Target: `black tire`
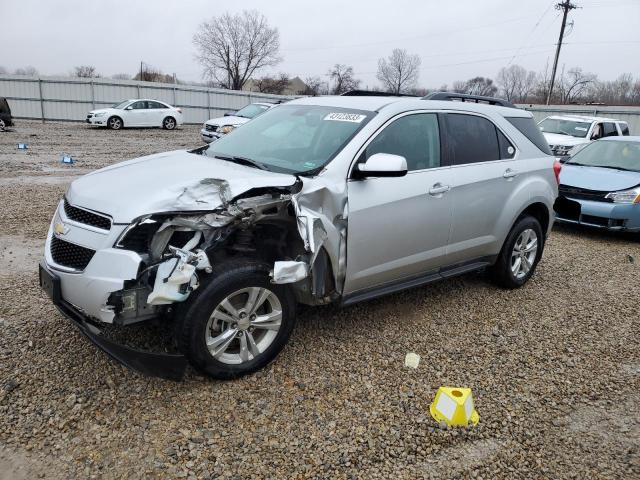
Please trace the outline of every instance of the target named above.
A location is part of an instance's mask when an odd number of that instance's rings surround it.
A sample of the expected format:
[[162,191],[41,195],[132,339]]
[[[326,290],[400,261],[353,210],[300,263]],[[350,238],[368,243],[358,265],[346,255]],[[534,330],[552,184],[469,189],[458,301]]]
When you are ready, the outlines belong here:
[[119,130],[124,126],[121,118],[117,116],[111,116],[107,121],[107,127],[113,130]]
[[[543,252],[545,238],[539,221],[534,216],[526,215],[519,218],[511,230],[504,243],[501,251],[496,262],[489,270],[490,275],[494,283],[503,288],[510,289],[518,288],[524,285],[533,275],[541,257]],[[512,256],[516,247],[516,243],[520,238],[521,234],[528,230],[534,231],[537,237],[537,249],[535,257],[529,270],[522,276],[517,276],[512,269]]]
[[173,130],[177,127],[177,123],[174,117],[169,116],[164,118],[162,124],[162,128],[166,130]]
[[0,119],[0,131],[4,131],[6,127],[6,125],[3,119]]
[[[213,271],[178,309],[176,313],[176,335],[179,349],[184,353],[195,368],[215,379],[226,380],[237,378],[261,369],[274,360],[288,340],[295,325],[295,299],[288,286],[272,284],[269,276],[270,266],[264,263],[252,260],[234,260],[219,265]],[[275,337],[266,349],[252,358],[239,364],[231,364],[220,361],[211,354],[206,343],[209,319],[220,303],[235,292],[250,287],[258,287],[270,290],[277,298],[282,308],[282,317],[280,326]]]

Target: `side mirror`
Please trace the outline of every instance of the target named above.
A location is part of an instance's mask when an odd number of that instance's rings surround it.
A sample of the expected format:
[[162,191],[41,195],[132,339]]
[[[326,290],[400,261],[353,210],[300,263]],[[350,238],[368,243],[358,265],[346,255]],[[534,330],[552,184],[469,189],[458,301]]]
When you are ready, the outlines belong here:
[[231,111],[224,113],[223,117],[224,116],[226,117],[229,116],[234,116],[236,113],[236,111]]
[[406,175],[408,170],[406,159],[402,156],[384,153],[377,153],[368,158],[365,162],[357,164],[354,173],[356,178],[377,177],[401,177]]

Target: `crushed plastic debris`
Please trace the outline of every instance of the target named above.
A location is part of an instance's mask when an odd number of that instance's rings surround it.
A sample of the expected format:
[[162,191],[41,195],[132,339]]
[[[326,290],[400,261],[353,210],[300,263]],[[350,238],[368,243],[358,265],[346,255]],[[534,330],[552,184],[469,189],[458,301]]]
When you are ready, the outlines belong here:
[[417,369],[420,361],[420,357],[417,353],[410,352],[406,354],[405,359],[405,366],[410,368]]
[[635,259],[634,256],[627,254],[627,258],[628,262],[632,264],[635,263]]
[[25,143],[18,143],[17,145],[17,149],[22,150],[26,150],[28,149],[28,145]]
[[440,387],[437,392],[434,400],[430,406],[430,412],[432,416],[437,422],[446,424],[448,426],[468,426],[469,424],[476,425],[479,420],[479,416],[475,408],[472,393],[470,388],[453,387]]

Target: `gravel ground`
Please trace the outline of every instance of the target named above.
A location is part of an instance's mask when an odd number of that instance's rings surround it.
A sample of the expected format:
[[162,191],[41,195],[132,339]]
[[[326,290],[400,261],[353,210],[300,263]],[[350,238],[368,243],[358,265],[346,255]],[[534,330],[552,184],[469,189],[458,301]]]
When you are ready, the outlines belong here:
[[[637,238],[563,227],[554,228],[535,278],[522,290],[505,292],[492,286],[478,273],[341,310],[329,307],[304,311],[289,344],[277,360],[262,372],[233,382],[214,382],[191,373],[182,384],[143,377],[114,363],[82,337],[55,309],[38,289],[36,267],[48,224],[59,197],[75,175],[133,156],[200,144],[195,125],[172,132],[153,130],[102,131],[79,124],[20,122],[13,132],[0,133],[0,281],[0,479],[40,478],[637,478],[640,474],[640,371],[638,310],[640,251]],[[441,384],[472,387],[481,422],[473,429],[442,429],[429,417],[428,405]],[[417,371],[403,367],[405,353],[414,351],[423,357]],[[58,164],[62,151],[79,159],[73,167]],[[18,142],[30,143],[27,153],[15,150]]]

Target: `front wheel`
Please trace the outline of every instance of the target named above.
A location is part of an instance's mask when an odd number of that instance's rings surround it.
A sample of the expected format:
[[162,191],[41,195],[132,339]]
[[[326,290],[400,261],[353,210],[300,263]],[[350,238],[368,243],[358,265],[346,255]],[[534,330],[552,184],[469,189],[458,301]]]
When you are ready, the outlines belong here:
[[115,117],[110,117],[107,122],[107,125],[110,129],[115,130],[120,130],[123,126],[123,122],[121,121],[123,120],[118,117],[114,116]]
[[504,288],[511,289],[522,287],[532,276],[542,255],[544,244],[544,238],[540,222],[533,216],[524,216],[519,219],[513,227],[506,240],[495,264],[491,269],[491,275],[495,283]]
[[193,366],[216,379],[232,379],[251,373],[264,367],[274,359],[285,345],[293,329],[295,321],[295,299],[287,287],[270,283],[269,266],[259,262],[245,261],[228,263],[215,270],[210,277],[178,310],[178,342],[181,350],[186,354]]
[[163,129],[167,130],[171,130],[175,129],[177,124],[175,119],[172,117],[166,117],[163,121],[162,125]]

